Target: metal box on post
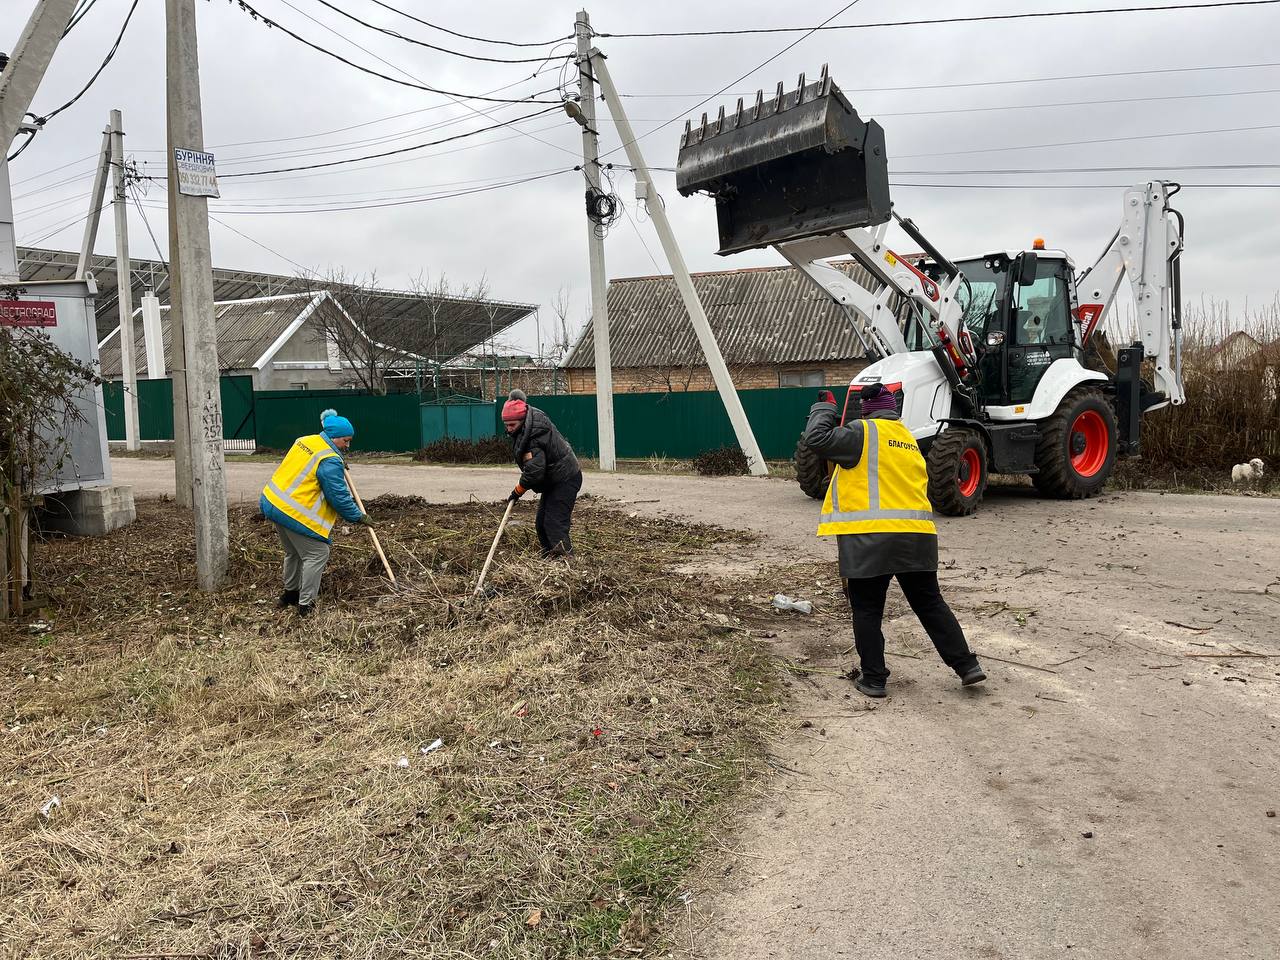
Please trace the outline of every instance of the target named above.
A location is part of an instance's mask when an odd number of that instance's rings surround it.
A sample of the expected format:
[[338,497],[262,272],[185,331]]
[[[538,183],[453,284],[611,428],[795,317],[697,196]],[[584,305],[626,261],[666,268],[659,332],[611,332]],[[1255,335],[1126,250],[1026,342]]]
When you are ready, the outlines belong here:
[[775,96],[766,102],[761,91],[748,109],[739,98],[736,110],[727,114],[722,106],[715,121],[708,121],[705,113],[697,128],[687,122],[678,153],[676,184],[682,196],[705,190],[716,200],[721,255],[807,237],[886,222],[891,213],[884,132],[874,120],[863,121],[823,67],[820,80],[807,85],[802,74],[797,89],[787,93],[779,82]]

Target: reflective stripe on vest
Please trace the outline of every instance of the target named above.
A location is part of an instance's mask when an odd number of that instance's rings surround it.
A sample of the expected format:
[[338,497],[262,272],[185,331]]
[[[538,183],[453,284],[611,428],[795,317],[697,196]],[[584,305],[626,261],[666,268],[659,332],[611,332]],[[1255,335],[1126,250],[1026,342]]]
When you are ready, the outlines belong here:
[[818,536],[865,533],[914,533],[937,534],[927,493],[927,468],[915,440],[905,426],[895,420],[865,420],[864,425],[863,450],[859,463],[853,468],[835,468],[820,516]]
[[318,480],[318,467],[324,460],[339,456],[329,445],[321,434],[298,439],[264,488],[263,496],[278,509],[308,529],[327,539],[338,517],[336,510],[326,500]]

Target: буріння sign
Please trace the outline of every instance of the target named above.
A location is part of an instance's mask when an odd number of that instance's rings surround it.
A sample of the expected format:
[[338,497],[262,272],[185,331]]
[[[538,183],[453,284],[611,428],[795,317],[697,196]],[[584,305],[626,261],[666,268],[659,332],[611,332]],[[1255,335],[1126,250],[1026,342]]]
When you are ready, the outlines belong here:
[[34,301],[0,300],[0,325],[15,327],[52,327],[57,325],[56,303],[49,301]]
[[178,148],[174,152],[178,180],[179,192],[183,195],[212,197],[216,198],[220,196],[215,171],[215,159],[213,154]]

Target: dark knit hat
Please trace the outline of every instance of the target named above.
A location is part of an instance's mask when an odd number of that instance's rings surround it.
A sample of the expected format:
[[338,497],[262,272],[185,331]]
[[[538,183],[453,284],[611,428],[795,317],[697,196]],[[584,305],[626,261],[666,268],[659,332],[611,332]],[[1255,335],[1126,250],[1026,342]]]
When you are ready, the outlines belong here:
[[861,408],[864,415],[878,411],[897,411],[897,403],[893,393],[888,390],[880,383],[863,387],[860,395],[861,399]]

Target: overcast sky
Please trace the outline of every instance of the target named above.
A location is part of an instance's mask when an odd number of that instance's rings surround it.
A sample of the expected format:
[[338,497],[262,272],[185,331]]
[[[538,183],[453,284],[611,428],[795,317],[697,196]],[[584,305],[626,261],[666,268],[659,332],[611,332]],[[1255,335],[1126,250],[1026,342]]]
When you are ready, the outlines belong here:
[[[1280,5],[819,32],[757,69],[802,34],[659,39],[598,38],[638,133],[649,164],[673,168],[685,110],[752,70],[698,113],[818,71],[824,62],[863,117],[877,118],[885,130],[891,171],[900,183],[967,184],[964,188],[893,187],[893,201],[945,252],[955,257],[1028,244],[1036,234],[1067,250],[1082,267],[1092,263],[1118,224],[1123,185],[1159,175],[1187,183],[1178,203],[1187,217],[1186,297],[1230,300],[1235,316],[1273,302],[1280,287],[1280,188],[1228,189],[1224,184],[1280,184],[1280,169],[1169,169],[1173,167],[1280,163]],[[345,212],[299,212],[310,208],[372,204],[467,190],[572,167],[582,159],[580,129],[560,111],[445,145],[315,172],[229,179],[228,174],[332,161],[441,139],[543,109],[538,105],[454,101],[360,73],[254,20],[234,2],[198,0],[206,147],[217,155],[223,198],[211,204],[214,265],[284,273],[335,268],[399,287],[421,274],[469,284],[485,276],[495,297],[541,304],[543,338],[557,289],[571,292],[571,319],[581,324],[586,311],[587,263],[582,174],[570,171],[529,183],[457,197]],[[147,173],[165,172],[163,0],[141,0],[117,56],[86,96],[57,117],[12,166],[19,242],[77,249],[102,128],[112,107],[123,110],[127,151]],[[436,52],[354,25],[315,0],[251,0],[258,11],[317,44],[378,71],[460,93],[558,100],[559,65],[481,63]],[[646,4],[596,3],[589,11],[599,33],[813,25],[842,9],[843,2],[791,5],[745,0],[695,3],[654,0]],[[569,35],[579,3],[389,1],[391,5],[462,33],[494,39],[539,42]],[[78,91],[109,49],[132,0],[100,0],[63,43],[32,108],[44,114]],[[833,24],[1115,6],[1100,0],[861,0]],[[770,250],[717,258],[714,207],[707,197],[681,198],[669,173],[655,175],[691,269],[710,270],[783,262]],[[630,210],[605,241],[608,275],[614,278],[668,272],[652,227],[634,201],[634,177],[619,169],[613,183]],[[523,48],[465,41],[403,18],[371,0],[333,0],[364,19],[436,45],[489,57],[529,57],[568,52],[569,46]],[[35,0],[0,0],[0,50],[11,49]],[[162,184],[151,183],[144,206],[163,250],[167,237]],[[1136,166],[1121,172],[999,175],[974,171]],[[137,212],[130,222],[132,250],[141,258],[156,252]],[[114,252],[110,217],[104,217],[97,250]],[[620,146],[611,122],[601,123],[603,153]],[[1147,138],[1036,149],[1032,145],[1123,137]],[[1125,75],[1030,83],[1013,81],[1103,73]],[[527,349],[535,345],[532,321],[515,338]],[[1274,129],[1157,136],[1270,126]]]

